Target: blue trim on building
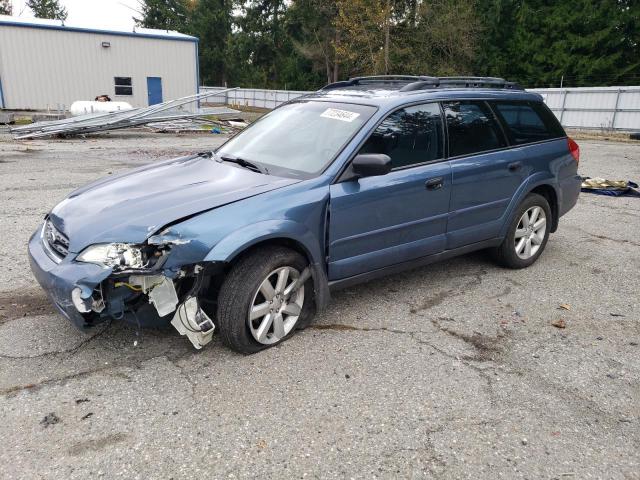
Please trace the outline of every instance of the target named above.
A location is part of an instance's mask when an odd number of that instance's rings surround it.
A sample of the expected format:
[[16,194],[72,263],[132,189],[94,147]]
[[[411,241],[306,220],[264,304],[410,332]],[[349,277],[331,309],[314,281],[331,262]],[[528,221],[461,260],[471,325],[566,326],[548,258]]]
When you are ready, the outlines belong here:
[[[195,57],[196,67],[196,94],[199,94],[200,92],[199,86],[200,82],[200,78],[199,57],[199,42],[195,42],[195,53],[196,59]],[[200,107],[200,101],[198,100],[197,105],[198,110]]]
[[5,108],[4,91],[3,93],[2,83],[2,79],[0,76],[0,109],[4,109]]
[[200,81],[200,77],[199,56],[199,43],[196,43],[195,47],[196,63],[196,93],[200,93],[199,87]]
[[34,28],[56,30],[71,32],[87,33],[111,35],[132,37],[139,38],[160,39],[164,40],[185,41],[194,42],[197,44],[199,40],[197,37],[187,36],[175,36],[132,32],[128,32],[105,30],[101,30],[88,28],[72,27],[32,23],[4,21],[0,20],[0,26],[4,25],[9,26],[28,28]]

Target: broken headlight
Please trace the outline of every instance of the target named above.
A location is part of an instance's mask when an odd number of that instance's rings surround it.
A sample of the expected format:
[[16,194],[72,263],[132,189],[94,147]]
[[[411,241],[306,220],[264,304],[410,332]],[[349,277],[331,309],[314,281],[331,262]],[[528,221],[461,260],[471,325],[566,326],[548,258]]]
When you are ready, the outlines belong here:
[[106,267],[115,268],[129,268],[136,269],[148,267],[142,247],[124,243],[111,243],[109,244],[97,244],[89,246],[78,255],[75,261],[98,264]]

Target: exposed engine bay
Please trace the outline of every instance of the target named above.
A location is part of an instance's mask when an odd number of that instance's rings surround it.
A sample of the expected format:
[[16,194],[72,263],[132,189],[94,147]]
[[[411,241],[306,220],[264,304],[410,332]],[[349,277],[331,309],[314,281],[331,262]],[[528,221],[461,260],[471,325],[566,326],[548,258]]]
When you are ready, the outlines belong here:
[[188,242],[175,239],[171,240],[158,236],[153,238],[160,244],[134,245],[119,243],[96,245],[78,255],[77,261],[99,264],[110,269],[111,273],[95,287],[88,298],[84,298],[83,288],[75,287],[71,295],[74,306],[83,316],[89,325],[96,324],[108,319],[123,319],[140,327],[159,326],[170,324],[191,341],[198,350],[211,341],[216,326],[210,316],[202,307],[199,295],[211,286],[211,274],[216,268],[211,264],[204,265],[196,264],[180,267],[165,267],[171,248]]

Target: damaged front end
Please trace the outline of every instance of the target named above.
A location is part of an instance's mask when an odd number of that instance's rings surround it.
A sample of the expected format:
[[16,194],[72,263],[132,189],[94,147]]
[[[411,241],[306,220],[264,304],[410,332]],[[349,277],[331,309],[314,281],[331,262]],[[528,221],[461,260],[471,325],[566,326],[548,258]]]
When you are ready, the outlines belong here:
[[48,233],[53,229],[47,219],[40,235],[34,234],[29,244],[29,250],[32,269],[36,277],[60,311],[78,327],[84,329],[110,319],[121,319],[141,327],[167,326],[170,322],[182,335],[186,335],[197,349],[210,342],[215,328],[210,309],[201,307],[200,295],[210,287],[212,275],[222,272],[222,266],[214,263],[203,264],[193,260],[192,253],[179,252],[188,241],[161,235],[149,238],[144,244],[113,243],[95,244],[86,248],[74,258],[66,252],[56,248],[55,239]]

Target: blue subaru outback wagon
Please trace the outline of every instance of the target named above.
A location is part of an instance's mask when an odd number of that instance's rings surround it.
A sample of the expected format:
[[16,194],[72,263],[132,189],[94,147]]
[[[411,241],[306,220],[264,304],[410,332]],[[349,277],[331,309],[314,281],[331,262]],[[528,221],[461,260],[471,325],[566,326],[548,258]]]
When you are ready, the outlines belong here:
[[497,78],[384,76],[356,78],[328,85],[315,93],[280,106],[212,152],[163,161],[97,181],[74,192],[52,209],[30,240],[29,249],[32,271],[61,313],[82,329],[106,320],[123,318],[138,325],[171,324],[198,348],[209,342],[214,331],[218,329],[225,344],[240,352],[251,353],[279,343],[310,323],[315,313],[328,305],[330,290],[479,249],[491,249],[497,261],[508,268],[525,268],[537,260],[562,216],[576,204],[580,188],[578,169],[579,150],[537,94],[527,92],[517,85]]

